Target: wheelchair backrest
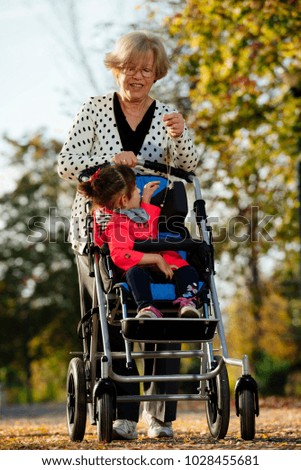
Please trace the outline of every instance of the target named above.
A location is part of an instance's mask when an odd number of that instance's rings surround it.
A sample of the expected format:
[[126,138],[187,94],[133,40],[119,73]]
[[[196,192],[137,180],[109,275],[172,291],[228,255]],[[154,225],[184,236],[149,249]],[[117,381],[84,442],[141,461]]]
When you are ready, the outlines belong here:
[[161,191],[166,190],[167,186],[168,186],[169,182],[166,178],[158,176],[152,175],[136,175],[136,182],[137,186],[140,190],[141,196],[145,185],[146,184],[152,181],[159,181],[160,185],[158,189],[154,192],[153,197],[153,198],[157,196]]
[[185,220],[188,210],[187,196],[184,184],[180,181],[175,181],[171,183],[166,178],[152,175],[137,175],[136,178],[137,185],[142,195],[143,189],[145,184],[151,181],[160,181],[160,186],[153,195],[151,202],[153,204],[161,207],[161,213],[159,221],[159,232],[162,233],[176,234],[182,237],[185,237]]

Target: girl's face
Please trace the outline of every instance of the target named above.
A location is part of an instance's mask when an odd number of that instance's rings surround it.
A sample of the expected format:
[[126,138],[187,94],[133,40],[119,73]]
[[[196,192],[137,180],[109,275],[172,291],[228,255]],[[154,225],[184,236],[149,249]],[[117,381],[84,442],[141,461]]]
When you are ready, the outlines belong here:
[[140,206],[141,199],[140,194],[140,189],[136,186],[133,192],[132,193],[130,198],[129,198],[125,195],[123,195],[123,200],[125,210],[126,209],[132,209],[139,208]]

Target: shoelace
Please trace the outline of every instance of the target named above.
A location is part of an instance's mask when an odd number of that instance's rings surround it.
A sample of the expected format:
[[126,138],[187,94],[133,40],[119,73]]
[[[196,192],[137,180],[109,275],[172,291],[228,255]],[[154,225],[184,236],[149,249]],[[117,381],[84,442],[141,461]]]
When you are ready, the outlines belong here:
[[175,304],[179,303],[180,304],[180,308],[187,306],[197,307],[194,301],[194,298],[190,298],[180,297],[173,301],[173,304]]

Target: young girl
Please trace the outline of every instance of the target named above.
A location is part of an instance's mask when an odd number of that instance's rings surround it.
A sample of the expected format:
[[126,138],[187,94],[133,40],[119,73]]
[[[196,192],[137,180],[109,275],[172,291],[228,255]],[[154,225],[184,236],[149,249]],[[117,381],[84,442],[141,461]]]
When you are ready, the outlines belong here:
[[[95,233],[94,237],[95,243],[100,246],[107,241],[111,257],[116,266],[125,272],[125,277],[137,306],[137,317],[147,317],[151,318],[162,317],[153,300],[150,284],[163,276],[170,282],[175,284],[178,297],[174,302],[179,304],[179,317],[200,317],[196,297],[199,279],[197,271],[191,266],[176,251],[166,251],[158,253],[144,253],[133,249],[136,240],[157,239],[158,235],[158,223],[160,212],[160,208],[150,203],[152,195],[159,186],[159,181],[148,182],[144,187],[142,197],[136,183],[135,172],[127,166],[119,165],[105,167],[99,170],[86,182],[79,183],[79,191],[91,200],[93,205]],[[97,208],[112,215],[104,232],[97,223]]]

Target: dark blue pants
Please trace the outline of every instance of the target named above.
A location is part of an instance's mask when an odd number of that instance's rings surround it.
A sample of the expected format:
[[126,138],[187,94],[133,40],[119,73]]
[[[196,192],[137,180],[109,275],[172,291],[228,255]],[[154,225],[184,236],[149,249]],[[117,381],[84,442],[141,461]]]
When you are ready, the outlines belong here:
[[179,297],[188,292],[189,286],[194,284],[198,286],[199,277],[195,268],[191,266],[185,266],[175,270],[173,278],[167,281],[163,273],[157,272],[141,266],[136,265],[129,270],[126,274],[126,279],[137,306],[138,311],[143,308],[150,305],[155,305],[152,296],[150,284],[154,282],[165,283],[167,282],[175,284],[177,297]]

